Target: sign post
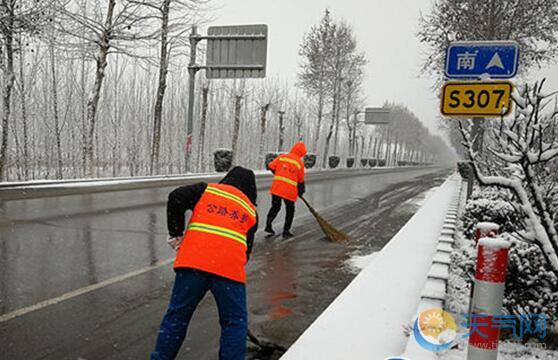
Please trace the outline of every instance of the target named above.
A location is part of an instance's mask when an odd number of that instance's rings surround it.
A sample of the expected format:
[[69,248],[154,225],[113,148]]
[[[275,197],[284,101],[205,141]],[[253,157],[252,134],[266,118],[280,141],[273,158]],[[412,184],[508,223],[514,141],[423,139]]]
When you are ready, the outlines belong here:
[[[268,34],[267,25],[216,26],[208,28],[208,36],[198,35],[197,28],[194,24],[189,37],[190,45],[190,59],[188,67],[189,81],[189,92],[187,118],[187,132],[185,156],[185,171],[189,172],[191,168],[191,154],[193,147],[193,121],[195,102],[195,78],[198,71],[203,69],[207,71],[207,78],[212,79],[257,78],[265,77],[267,54],[267,40]],[[206,66],[197,65],[197,44],[202,40],[207,40]]]

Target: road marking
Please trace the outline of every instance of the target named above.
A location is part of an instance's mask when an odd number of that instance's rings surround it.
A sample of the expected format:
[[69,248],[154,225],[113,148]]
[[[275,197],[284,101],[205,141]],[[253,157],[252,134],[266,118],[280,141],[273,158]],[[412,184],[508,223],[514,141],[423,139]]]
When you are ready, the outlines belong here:
[[0,315],[0,323],[8,321],[29,313],[79,296],[128,279],[162,267],[173,262],[174,258],[160,261],[150,266],[134,271],[112,278],[105,280],[101,282],[68,292],[58,297],[43,301],[30,306],[24,307],[8,313]]

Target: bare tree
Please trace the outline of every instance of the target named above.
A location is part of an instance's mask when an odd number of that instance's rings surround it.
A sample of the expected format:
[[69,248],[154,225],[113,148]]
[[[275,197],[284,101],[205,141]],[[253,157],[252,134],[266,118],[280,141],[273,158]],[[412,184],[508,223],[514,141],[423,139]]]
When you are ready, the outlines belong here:
[[302,58],[302,63],[300,72],[298,75],[298,85],[309,95],[317,98],[317,122],[314,139],[313,151],[317,153],[321,126],[324,113],[324,109],[328,88],[328,75],[327,62],[333,51],[332,46],[335,29],[335,25],[332,20],[330,15],[330,11],[326,9],[323,17],[319,25],[313,26],[305,36],[300,46],[299,54]]
[[[92,52],[95,60],[95,75],[93,85],[89,94],[86,117],[87,133],[85,147],[87,176],[93,175],[94,163],[94,144],[98,106],[106,71],[108,55],[112,52],[128,54],[133,54],[133,42],[147,39],[152,35],[142,33],[142,26],[152,18],[143,14],[143,7],[135,1],[127,0],[119,2],[115,0],[106,0],[104,10],[101,1],[97,0],[92,10],[82,8],[85,4],[78,1],[62,4],[59,9],[61,17],[57,24],[61,32],[68,35],[77,42],[68,44],[80,48],[85,43]],[[127,48],[122,47],[123,42],[128,44]]]
[[[155,102],[153,116],[153,128],[150,163],[150,174],[157,172],[159,165],[161,130],[164,97],[167,86],[167,77],[173,52],[178,53],[178,50],[186,46],[186,42],[184,42],[185,34],[191,27],[194,20],[210,0],[144,0],[133,2],[144,7],[147,13],[153,13],[153,17],[159,24],[152,34],[153,38],[158,40],[159,46],[158,74],[157,89],[155,96]],[[196,19],[196,24],[200,23],[202,19]]]
[[326,165],[331,139],[335,129],[339,127],[339,120],[343,95],[343,83],[348,80],[356,73],[363,73],[362,69],[366,63],[365,55],[358,51],[356,38],[353,29],[346,22],[341,22],[335,26],[333,41],[332,43],[333,49],[333,56],[328,58],[327,66],[327,70],[329,82],[329,93],[332,103],[331,120],[327,135],[323,158],[323,167],[327,166]]
[[474,166],[475,174],[480,184],[511,190],[517,202],[514,207],[525,217],[523,229],[517,233],[522,239],[539,247],[546,261],[558,275],[558,234],[555,223],[556,215],[554,205],[558,199],[555,159],[558,157],[558,131],[556,124],[558,117],[558,109],[549,109],[558,93],[547,94],[543,92],[544,81],[531,86],[523,87],[519,95],[514,98],[519,109],[511,119],[502,118],[498,121],[487,123],[491,141],[482,155],[475,151],[470,129],[472,124],[460,122],[460,128],[468,154]]
[[0,69],[2,72],[2,116],[1,120],[2,132],[0,142],[0,181],[4,179],[8,161],[7,157],[9,124],[11,112],[12,91],[14,86],[15,80],[14,59],[16,50],[15,45],[15,39],[23,34],[36,34],[40,29],[44,20],[44,8],[49,4],[30,0],[4,0],[0,2],[0,36],[1,48]]

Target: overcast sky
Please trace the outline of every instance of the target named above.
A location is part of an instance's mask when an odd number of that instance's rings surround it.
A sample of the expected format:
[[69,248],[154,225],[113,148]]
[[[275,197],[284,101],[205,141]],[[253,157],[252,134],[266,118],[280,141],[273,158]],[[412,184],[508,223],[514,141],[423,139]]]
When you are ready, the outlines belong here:
[[[369,60],[365,89],[368,106],[381,106],[385,100],[400,102],[406,105],[430,128],[434,130],[439,111],[439,101],[431,90],[432,80],[419,75],[420,66],[424,57],[424,48],[417,42],[418,19],[421,12],[427,13],[433,0],[255,0],[217,0],[217,8],[213,25],[225,25],[258,23],[267,24],[269,28],[268,61],[268,76],[275,76],[294,84],[299,65],[298,48],[304,34],[314,24],[318,23],[323,15],[324,9],[329,8],[334,18],[347,20],[353,27],[359,44]],[[533,74],[534,77],[547,76],[549,88],[558,89],[558,66],[553,66]]]

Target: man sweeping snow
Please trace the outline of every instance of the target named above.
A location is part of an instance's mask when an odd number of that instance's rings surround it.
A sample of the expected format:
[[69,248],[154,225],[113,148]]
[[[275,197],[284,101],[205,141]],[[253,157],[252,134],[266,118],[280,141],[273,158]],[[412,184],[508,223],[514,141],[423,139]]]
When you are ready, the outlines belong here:
[[265,231],[270,234],[275,234],[272,224],[281,208],[281,201],[285,202],[286,216],[283,231],[283,237],[292,237],[291,228],[293,222],[295,210],[295,203],[298,197],[303,195],[305,191],[304,175],[305,177],[304,165],[302,158],[306,155],[307,151],[305,144],[301,141],[296,143],[288,154],[280,155],[271,162],[268,166],[270,170],[274,173],[274,177],[270,191],[272,195],[272,206],[268,213]]

